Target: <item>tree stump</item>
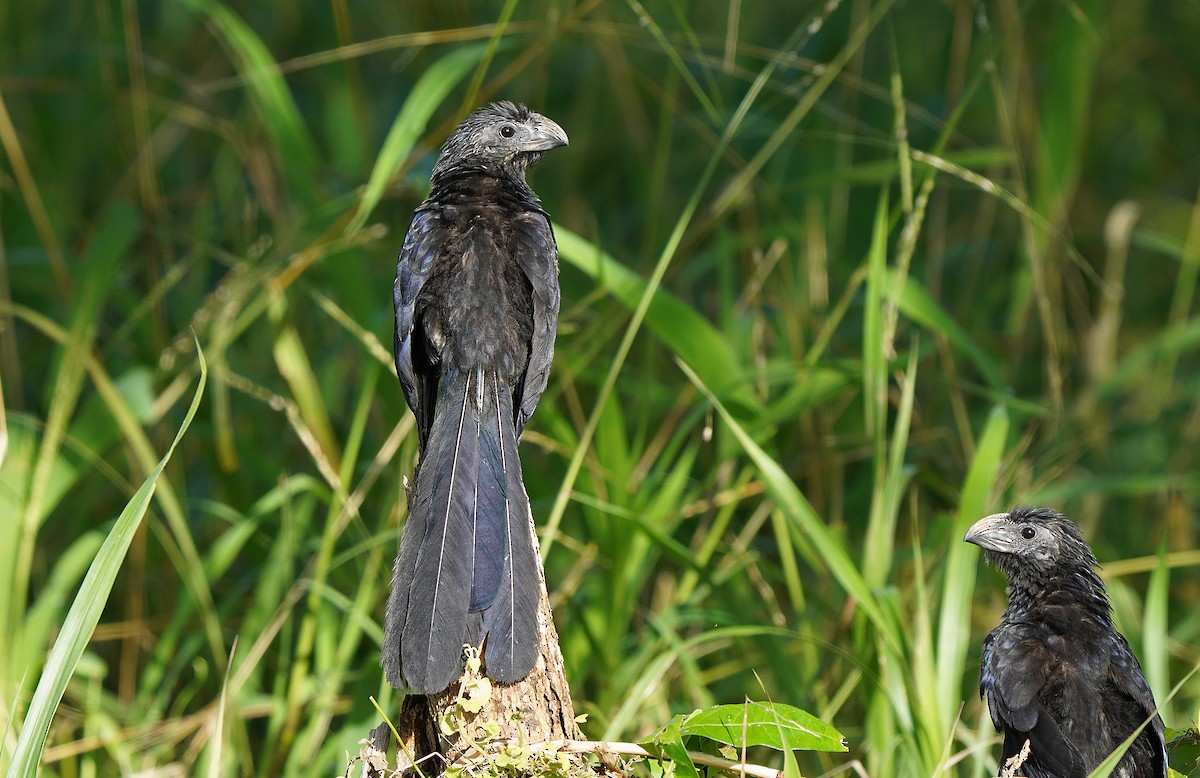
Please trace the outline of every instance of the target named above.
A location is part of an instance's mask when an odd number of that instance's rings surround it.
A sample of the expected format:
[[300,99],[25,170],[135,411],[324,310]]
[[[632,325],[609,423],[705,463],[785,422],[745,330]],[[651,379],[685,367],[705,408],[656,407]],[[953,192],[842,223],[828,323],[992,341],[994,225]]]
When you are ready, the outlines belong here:
[[[471,677],[470,669],[444,692],[434,695],[409,694],[404,698],[399,717],[395,724],[400,740],[397,759],[397,773],[417,765],[425,776],[438,775],[450,764],[461,758],[473,759],[480,756],[478,744],[505,742],[527,744],[580,739],[556,630],[549,605],[548,592],[536,532],[531,532],[538,572],[540,657],[532,672],[514,685],[490,681],[482,685],[490,689],[477,712],[472,709],[464,715],[459,693],[465,684],[472,695],[480,688],[480,679]],[[363,775],[384,775],[367,767],[378,763],[378,753],[387,751],[387,723],[372,733],[372,742],[360,757],[364,764]],[[452,708],[451,715],[463,724],[447,735],[439,727],[438,721]],[[406,491],[411,505],[413,496],[410,484]],[[372,762],[367,759],[367,749],[375,755]],[[527,520],[534,524],[531,512]]]

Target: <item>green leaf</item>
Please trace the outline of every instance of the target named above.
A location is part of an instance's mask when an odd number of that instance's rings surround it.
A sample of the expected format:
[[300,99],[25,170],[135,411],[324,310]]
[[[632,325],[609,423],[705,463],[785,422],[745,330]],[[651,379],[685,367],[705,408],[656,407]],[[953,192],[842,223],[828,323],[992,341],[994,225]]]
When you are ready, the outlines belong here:
[[765,746],[784,751],[793,749],[816,751],[844,752],[848,750],[841,734],[830,725],[801,709],[784,704],[769,702],[749,702],[739,705],[718,705],[685,717],[679,724],[679,731],[685,737],[701,737],[738,748],[757,746]]
[[1171,767],[1172,775],[1183,775],[1196,774],[1200,769],[1200,732],[1195,727],[1188,729],[1177,729],[1165,728],[1165,735]]
[[638,743],[658,758],[668,760],[674,764],[675,775],[684,778],[699,778],[699,774],[686,749],[680,729],[680,725],[686,717],[678,714],[649,738]]
[[7,774],[9,778],[36,775],[50,725],[67,686],[96,628],[130,544],[151,502],[159,477],[191,423],[200,404],[207,377],[207,368],[197,343],[200,371],[199,382],[186,416],[169,448],[117,519],[86,574],[47,659],[44,670],[31,700]]

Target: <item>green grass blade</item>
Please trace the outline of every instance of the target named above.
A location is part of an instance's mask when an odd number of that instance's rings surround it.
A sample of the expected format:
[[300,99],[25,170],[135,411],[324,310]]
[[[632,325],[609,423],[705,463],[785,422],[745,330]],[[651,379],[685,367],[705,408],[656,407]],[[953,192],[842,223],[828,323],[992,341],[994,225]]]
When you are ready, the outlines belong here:
[[780,149],[785,142],[794,138],[795,130],[803,119],[818,102],[826,90],[838,79],[843,70],[863,45],[876,25],[881,21],[891,7],[891,0],[886,0],[873,6],[858,26],[854,28],[846,43],[830,61],[820,69],[819,76],[805,91],[789,113],[760,147],[756,154],[737,172],[719,194],[711,209],[714,214],[722,214],[737,203],[766,164]]
[[485,51],[479,60],[471,79],[466,88],[462,104],[459,110],[459,114],[466,114],[477,102],[483,81],[504,38],[519,0],[506,0],[493,27],[492,33],[484,46]]
[[960,494],[959,505],[947,542],[949,546],[946,561],[937,641],[938,701],[942,734],[935,739],[941,741],[950,731],[962,697],[966,655],[972,638],[967,628],[978,563],[977,549],[961,541],[963,536],[972,523],[988,513],[989,502],[994,498],[995,486],[1005,452],[1010,420],[1003,406],[996,406],[990,413]]
[[279,155],[279,164],[293,193],[307,203],[315,202],[315,183],[319,157],[315,143],[276,61],[259,35],[231,9],[217,0],[184,0],[185,4],[206,17],[219,35],[221,42],[232,52],[257,113],[270,134]]
[[[1165,542],[1159,547],[1158,564],[1151,573],[1144,604],[1142,636],[1142,663],[1147,681],[1156,700],[1166,701],[1169,684],[1168,670],[1170,655],[1168,624],[1168,602],[1170,569],[1166,562],[1167,546]],[[1169,711],[1164,702],[1159,705],[1165,711]]]
[[827,527],[777,461],[761,448],[689,366],[679,362],[680,367],[696,387],[704,393],[747,454],[759,470],[768,492],[793,523],[794,527],[805,535],[817,549],[831,572],[848,594],[855,598],[858,605],[887,638],[895,639],[889,623],[861,573],[850,558],[845,547]]
[[871,501],[863,560],[864,576],[872,587],[878,587],[887,577],[893,540],[884,500],[884,489],[886,477],[886,421],[888,405],[887,388],[888,357],[885,351],[883,335],[883,314],[887,266],[888,209],[886,191],[879,196],[866,264],[866,280],[861,351],[862,355],[862,393],[865,434],[871,439],[873,472]]
[[1139,392],[1138,385],[1160,360],[1177,358],[1200,348],[1200,317],[1195,317],[1180,324],[1168,326],[1147,336],[1123,355],[1113,373],[1098,386],[1098,393],[1101,400],[1110,400],[1122,392]]
[[934,333],[942,334],[974,364],[991,388],[998,391],[1004,391],[1005,383],[998,366],[993,358],[975,342],[962,326],[958,324],[933,296],[912,277],[903,277],[894,270],[889,276],[889,293],[897,302],[900,312],[910,319]]
[[883,307],[886,290],[888,205],[885,191],[880,196],[877,206],[871,242],[867,255],[867,279],[864,312],[862,352],[863,356],[863,397],[866,432],[879,446],[881,456],[887,409],[887,356],[884,351],[883,334]]
[[[750,109],[757,103],[766,80],[783,61],[782,53],[763,66],[755,81],[745,92],[736,110],[725,126],[716,146],[703,167],[656,263],[650,278],[633,309],[632,316],[598,393],[598,397],[582,433],[552,507],[542,537],[542,553],[545,558],[552,547],[568,501],[604,406],[617,381],[636,336],[641,327],[665,275],[696,213],[702,197],[726,150],[742,128]],[[768,154],[762,149],[754,159],[764,161],[779,149],[777,144]],[[806,110],[792,111],[791,117],[798,123]],[[830,67],[829,72],[835,72],[838,68]]]
[[391,181],[408,158],[434,112],[444,101],[451,91],[489,50],[487,45],[475,45],[457,49],[437,61],[427,69],[413,87],[385,138],[354,216],[345,231],[347,235],[357,232],[364,224],[385,193]]
[[[49,407],[19,519],[14,516],[5,516],[9,531],[17,533],[15,542],[0,549],[0,630],[7,630],[11,634],[19,632],[21,604],[27,600],[36,537],[50,507],[46,502],[52,492],[48,487],[52,477],[60,468],[61,447],[83,390],[86,366],[96,339],[102,310],[113,289],[112,280],[120,263],[133,243],[141,225],[140,215],[126,203],[118,203],[107,211],[90,239],[85,265],[86,277],[74,301],[70,327],[57,367],[49,386]],[[0,668],[9,669],[9,642],[0,642]]]
[[119,516],[92,563],[51,650],[29,706],[7,774],[11,778],[36,775],[50,725],[70,679],[96,628],[130,544],[151,502],[159,477],[191,423],[199,407],[207,377],[207,368],[197,345],[200,373],[199,381],[187,414],[168,450]]
[[638,18],[640,24],[646,27],[656,41],[676,72],[682,77],[697,101],[705,111],[711,121],[716,122],[720,117],[709,96],[697,81],[692,70],[683,60],[671,41],[667,39],[661,28],[647,11],[643,5],[635,0],[627,0],[632,10]]
[[1089,774],[1087,778],[1108,778],[1116,768],[1127,751],[1132,745],[1145,727],[1149,725],[1148,721],[1143,723],[1136,729],[1104,760]]
[[317,377],[302,340],[295,327],[289,324],[280,328],[273,345],[273,355],[280,375],[285,379],[295,401],[301,418],[313,435],[323,457],[328,463],[328,472],[333,473],[340,469],[341,455]]
[[[745,369],[738,359],[732,343],[709,320],[667,290],[659,288],[654,293],[645,315],[646,326],[677,356],[688,364],[740,419],[747,420],[762,411],[761,403],[744,379]],[[556,224],[554,229],[561,259],[585,273],[627,307],[634,308],[645,292],[647,281],[598,247],[565,227]]]
[[874,486],[871,517],[865,537],[864,566],[865,577],[873,588],[884,584],[892,567],[896,541],[895,532],[904,488],[911,476],[904,464],[914,405],[919,350],[915,344],[910,354],[901,389],[901,396],[888,447],[886,469],[880,468],[882,475]]
[[97,530],[79,536],[56,561],[49,577],[38,589],[25,615],[16,656],[17,662],[24,662],[28,672],[37,673],[42,667],[41,661],[45,654],[45,646],[49,644],[59,628],[66,607],[101,547],[105,534]]

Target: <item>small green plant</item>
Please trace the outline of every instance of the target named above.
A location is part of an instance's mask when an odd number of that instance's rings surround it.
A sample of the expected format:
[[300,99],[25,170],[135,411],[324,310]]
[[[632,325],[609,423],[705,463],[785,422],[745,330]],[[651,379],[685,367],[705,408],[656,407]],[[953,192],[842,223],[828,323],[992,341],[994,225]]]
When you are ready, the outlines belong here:
[[596,775],[587,755],[608,766],[621,757],[662,762],[664,772],[685,778],[699,778],[698,765],[763,777],[778,775],[780,771],[745,762],[746,748],[765,747],[784,753],[784,776],[799,776],[794,751],[847,752],[846,741],[836,729],[794,706],[748,701],[740,705],[719,705],[676,716],[640,743],[564,740],[538,744],[502,738],[498,723],[481,715],[493,691],[492,682],[482,675],[478,649],[465,645],[466,671],[454,701],[447,706],[436,722],[443,737],[455,745],[458,755],[443,771],[448,778],[512,778],[529,775],[565,778]]
[[[33,698],[51,655],[89,566],[178,430],[197,380],[196,339],[210,364],[205,399],[157,487],[107,597],[86,604],[99,621],[51,721],[38,767],[46,778],[139,774],[307,776],[340,769],[357,739],[398,702],[377,666],[388,575],[406,510],[401,477],[412,472],[418,437],[391,368],[391,287],[396,253],[439,146],[465,109],[498,97],[522,101],[556,119],[573,140],[561,159],[536,171],[536,188],[557,220],[563,299],[551,382],[520,446],[568,680],[594,738],[648,750],[680,747],[663,721],[754,695],[801,706],[846,734],[851,752],[757,750],[760,760],[817,776],[856,758],[870,776],[981,778],[998,775],[994,729],[976,690],[981,639],[1003,606],[1002,584],[961,541],[965,523],[1019,500],[1051,505],[1079,518],[1103,562],[1117,620],[1140,659],[1168,726],[1195,726],[1200,684],[1164,696],[1199,660],[1197,519],[1200,514],[1200,219],[1195,48],[1200,16],[1156,3],[828,0],[797,4],[562,0],[523,3],[54,0],[0,5],[0,774],[19,753],[27,768],[52,693]],[[684,749],[739,755],[699,734],[679,734]],[[1172,766],[1194,772],[1186,739],[1172,753]]]
[[[438,718],[438,728],[443,736],[457,745],[461,755],[447,766],[443,774],[448,778],[514,778],[531,775],[559,778],[595,776],[580,754],[567,750],[564,744],[532,745],[523,741],[512,741],[501,736],[499,723],[479,715],[491,697],[493,689],[491,680],[481,673],[481,661],[478,649],[465,645],[466,669],[455,699]],[[514,713],[514,721],[520,718]]]

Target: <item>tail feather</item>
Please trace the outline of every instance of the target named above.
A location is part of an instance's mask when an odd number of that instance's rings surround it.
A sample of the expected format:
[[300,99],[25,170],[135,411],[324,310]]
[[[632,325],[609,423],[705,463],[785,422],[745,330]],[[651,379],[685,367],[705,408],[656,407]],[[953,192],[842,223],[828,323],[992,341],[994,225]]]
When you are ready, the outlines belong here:
[[406,615],[400,639],[400,661],[407,686],[418,693],[439,693],[461,674],[462,652],[472,580],[473,529],[478,478],[480,412],[478,375],[469,374],[452,377],[445,382],[416,478],[416,497],[409,521],[426,527],[412,566]]
[[536,664],[540,648],[537,619],[540,584],[534,552],[529,503],[523,482],[520,462],[517,452],[517,435],[512,413],[499,384],[489,400],[497,402],[499,460],[504,479],[505,500],[500,540],[495,557],[502,565],[499,586],[494,600],[483,614],[484,657],[487,674],[498,681],[510,683],[525,677]]
[[426,694],[441,692],[463,671],[462,643],[477,645],[486,639],[484,654],[487,675],[505,683],[521,679],[532,669],[538,656],[537,609],[540,588],[532,543],[528,501],[521,476],[511,391],[496,375],[476,373],[446,377],[443,387],[416,477],[415,496],[396,561],[386,617],[382,660],[389,682]]
[[396,688],[404,685],[401,661],[402,634],[407,616],[411,590],[418,552],[423,544],[426,534],[426,518],[410,514],[403,532],[398,554],[394,564],[392,582],[385,615],[385,628],[381,659],[387,680]]
[[480,385],[481,423],[480,427],[477,489],[473,522],[473,578],[471,590],[470,612],[485,611],[494,601],[501,584],[504,561],[502,552],[506,521],[506,470],[502,452],[501,440],[505,424],[499,411],[512,401],[501,403],[497,378],[494,374],[482,378]]

